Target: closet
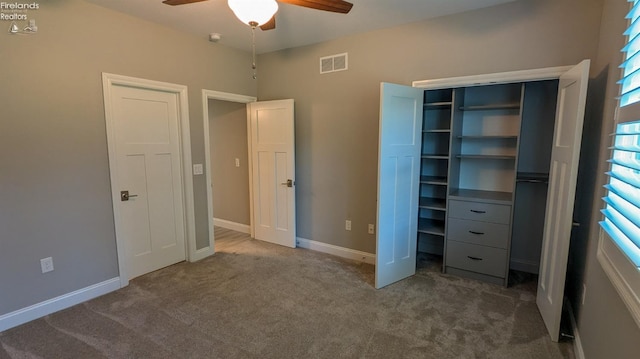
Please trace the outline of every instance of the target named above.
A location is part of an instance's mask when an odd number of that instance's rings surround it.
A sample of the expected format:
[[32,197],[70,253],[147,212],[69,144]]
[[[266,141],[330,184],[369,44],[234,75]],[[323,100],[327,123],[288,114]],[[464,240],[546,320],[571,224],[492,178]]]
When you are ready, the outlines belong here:
[[507,286],[509,268],[539,274],[539,301],[553,302],[551,307],[556,308],[561,302],[571,226],[589,63],[586,59],[580,65],[445,79],[417,81],[411,87],[386,83],[381,85],[377,222],[376,287],[380,288],[415,273],[417,251],[443,255],[443,272]]

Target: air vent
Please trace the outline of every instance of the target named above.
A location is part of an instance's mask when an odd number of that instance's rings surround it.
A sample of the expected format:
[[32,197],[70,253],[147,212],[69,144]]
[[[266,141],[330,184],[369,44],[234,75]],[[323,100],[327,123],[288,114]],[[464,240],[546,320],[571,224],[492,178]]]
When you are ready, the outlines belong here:
[[320,73],[322,74],[334,72],[348,70],[348,53],[343,53],[341,54],[327,56],[320,58]]

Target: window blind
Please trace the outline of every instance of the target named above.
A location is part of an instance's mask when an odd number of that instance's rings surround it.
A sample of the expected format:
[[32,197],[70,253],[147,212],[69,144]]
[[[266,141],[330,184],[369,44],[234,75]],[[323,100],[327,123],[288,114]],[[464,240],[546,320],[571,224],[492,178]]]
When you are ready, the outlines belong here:
[[621,91],[620,106],[625,106],[640,100],[640,10],[640,4],[639,0],[631,0],[634,4],[632,9],[627,16],[630,22],[630,25],[624,34],[626,35],[628,40],[626,45],[622,50],[625,54],[625,62],[620,66],[623,70],[623,74],[622,78],[619,82],[621,85]]
[[606,186],[607,194],[603,199],[606,205],[602,211],[605,219],[599,223],[636,267],[640,269],[640,94],[640,0],[629,0],[633,5],[627,17],[630,25],[625,33],[627,37],[627,44],[622,50],[625,54],[625,59],[622,65],[621,93],[619,105],[618,122],[614,136],[612,151],[612,157],[608,162],[610,163],[609,182]]
[[613,156],[609,161],[612,167],[608,173],[609,183],[604,187],[609,191],[604,199],[606,205],[602,212],[606,218],[600,223],[610,236],[636,266],[640,268],[640,122],[618,124],[613,147]]

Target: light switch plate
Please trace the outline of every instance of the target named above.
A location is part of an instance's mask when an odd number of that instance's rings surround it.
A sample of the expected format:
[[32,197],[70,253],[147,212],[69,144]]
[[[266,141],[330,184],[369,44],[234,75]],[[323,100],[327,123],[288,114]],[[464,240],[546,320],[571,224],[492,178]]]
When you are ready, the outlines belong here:
[[203,173],[203,165],[201,164],[194,164],[193,167],[193,174],[196,175],[202,175]]

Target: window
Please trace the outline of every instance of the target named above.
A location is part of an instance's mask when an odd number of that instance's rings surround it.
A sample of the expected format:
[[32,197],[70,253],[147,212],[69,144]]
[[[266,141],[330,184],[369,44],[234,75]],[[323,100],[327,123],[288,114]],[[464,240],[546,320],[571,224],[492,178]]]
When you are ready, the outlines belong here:
[[612,156],[610,160],[609,181],[606,187],[607,193],[604,199],[605,207],[602,211],[604,218],[600,223],[602,228],[598,252],[598,259],[616,289],[631,312],[636,322],[640,327],[640,0],[627,0],[633,4],[628,16],[629,26],[626,32],[627,44],[622,50],[625,54],[625,60],[622,65],[621,94],[616,118],[617,124],[613,139]]

